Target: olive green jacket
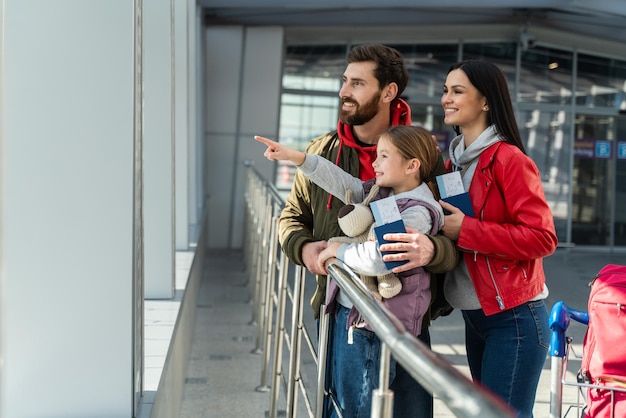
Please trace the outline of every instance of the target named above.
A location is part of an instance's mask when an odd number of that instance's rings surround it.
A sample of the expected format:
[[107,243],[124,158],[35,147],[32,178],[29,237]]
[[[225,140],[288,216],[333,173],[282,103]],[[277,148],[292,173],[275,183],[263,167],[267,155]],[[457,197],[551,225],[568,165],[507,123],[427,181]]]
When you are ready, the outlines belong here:
[[[337,220],[338,211],[345,204],[338,198],[330,195],[305,177],[301,172],[297,170],[292,188],[280,217],[279,230],[279,239],[283,251],[293,263],[304,266],[301,255],[303,245],[308,242],[327,240],[332,237],[343,235]],[[453,269],[458,261],[458,255],[453,242],[442,235],[430,236],[435,246],[435,255],[426,268],[433,273],[444,273]],[[305,152],[322,156],[332,162],[336,161],[340,145],[340,141],[336,130],[311,140]],[[359,163],[357,151],[343,144],[337,165],[353,176],[358,177]],[[451,309],[443,298],[442,291],[437,292],[437,288],[441,288],[442,278],[435,280],[434,274],[431,283],[434,304],[431,308],[431,318],[450,313]],[[315,317],[319,317],[321,306],[324,302],[326,290],[326,276],[316,275],[317,286],[311,302]],[[442,158],[434,173],[441,174],[446,172]],[[423,325],[427,327],[430,323],[428,314]]]

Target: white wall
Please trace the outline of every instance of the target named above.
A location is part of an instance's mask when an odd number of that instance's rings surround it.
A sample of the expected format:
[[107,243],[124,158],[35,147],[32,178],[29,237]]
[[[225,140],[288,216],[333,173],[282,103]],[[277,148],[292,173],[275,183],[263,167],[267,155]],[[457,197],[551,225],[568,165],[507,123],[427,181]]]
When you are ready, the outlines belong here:
[[133,2],[69,0],[60,1],[4,0],[2,73],[4,78],[3,150],[1,163],[4,198],[0,208],[4,254],[2,261],[3,298],[0,315],[4,325],[2,352],[4,361],[1,379],[1,417],[101,416],[130,417],[132,412],[132,370],[133,114]]
[[206,141],[205,146],[206,192],[209,197],[207,204],[209,216],[209,248],[241,248],[243,244],[245,173],[244,161],[258,156],[261,149],[253,138],[256,133],[276,137],[278,124],[281,80],[283,40],[283,29],[278,27],[247,28],[238,26],[224,27],[209,27],[206,31]]

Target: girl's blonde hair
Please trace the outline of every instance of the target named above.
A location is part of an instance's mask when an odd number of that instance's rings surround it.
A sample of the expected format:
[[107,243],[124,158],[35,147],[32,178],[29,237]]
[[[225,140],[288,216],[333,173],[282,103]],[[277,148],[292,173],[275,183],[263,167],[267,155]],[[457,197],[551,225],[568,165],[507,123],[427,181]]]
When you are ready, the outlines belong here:
[[431,177],[439,159],[439,152],[436,144],[430,132],[424,128],[415,126],[408,126],[400,125],[398,126],[393,126],[383,133],[386,137],[399,151],[403,158],[408,159],[418,159],[421,163],[419,173],[421,181],[428,182],[435,180]]

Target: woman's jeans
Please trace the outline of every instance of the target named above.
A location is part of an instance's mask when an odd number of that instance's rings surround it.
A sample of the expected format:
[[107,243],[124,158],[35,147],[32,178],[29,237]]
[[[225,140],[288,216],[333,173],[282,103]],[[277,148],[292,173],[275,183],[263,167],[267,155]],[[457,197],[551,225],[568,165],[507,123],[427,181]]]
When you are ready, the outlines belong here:
[[[353,331],[353,343],[348,345],[348,332],[346,325],[349,310],[337,303],[335,313],[330,315],[329,328],[329,341],[327,379],[327,385],[332,396],[341,409],[343,418],[371,418],[372,390],[379,388],[379,375],[381,342],[373,332],[358,328]],[[394,417],[409,418],[433,418],[433,397],[414,380],[392,357],[390,364],[390,388],[394,393]],[[430,337],[427,329],[422,331],[419,339],[430,348]],[[328,401],[325,417],[338,417],[332,405]]]
[[466,347],[469,366],[473,379],[480,382],[520,413],[519,417],[528,418],[532,416],[536,392],[541,372],[546,359],[549,343],[548,313],[544,301],[532,301],[491,316],[485,316],[482,310],[462,311],[466,326]]

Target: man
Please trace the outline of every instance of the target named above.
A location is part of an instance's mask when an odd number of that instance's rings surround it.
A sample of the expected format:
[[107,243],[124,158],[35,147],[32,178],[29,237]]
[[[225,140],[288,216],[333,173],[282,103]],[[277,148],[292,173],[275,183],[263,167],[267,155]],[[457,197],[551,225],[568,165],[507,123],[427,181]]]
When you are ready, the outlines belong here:
[[[364,181],[374,178],[372,163],[376,158],[376,146],[380,134],[393,125],[411,125],[410,108],[400,97],[408,82],[408,74],[402,56],[397,50],[383,45],[375,44],[356,46],[350,51],[339,94],[341,103],[337,130],[313,139],[305,152],[323,156],[348,172]],[[292,262],[304,266],[316,276],[317,287],[311,303],[316,319],[320,314],[320,306],[324,303],[327,279],[324,267],[317,256],[326,248],[328,238],[342,234],[337,221],[338,210],[344,205],[341,200],[327,193],[297,172],[293,186],[280,219],[280,242],[283,250]],[[378,383],[378,354],[373,361],[368,361],[368,352],[379,353],[380,342],[374,334],[361,329],[354,333],[354,341],[349,345],[346,337],[348,330],[344,315],[352,306],[350,300],[339,291],[336,311],[330,315],[329,348],[329,388],[345,418],[370,416],[371,391]],[[425,265],[432,272],[444,272],[452,269],[456,263],[456,251],[452,242],[443,236],[427,237],[420,234],[407,234],[401,243],[392,244],[405,253],[394,255],[395,259],[411,259],[412,267]],[[391,372],[391,388],[394,392],[394,416],[432,418],[432,396],[416,383],[399,364]],[[420,340],[430,347],[430,337],[428,332],[429,318],[425,318]],[[442,160],[436,175],[445,172]],[[355,368],[368,368],[367,372],[355,372]]]

